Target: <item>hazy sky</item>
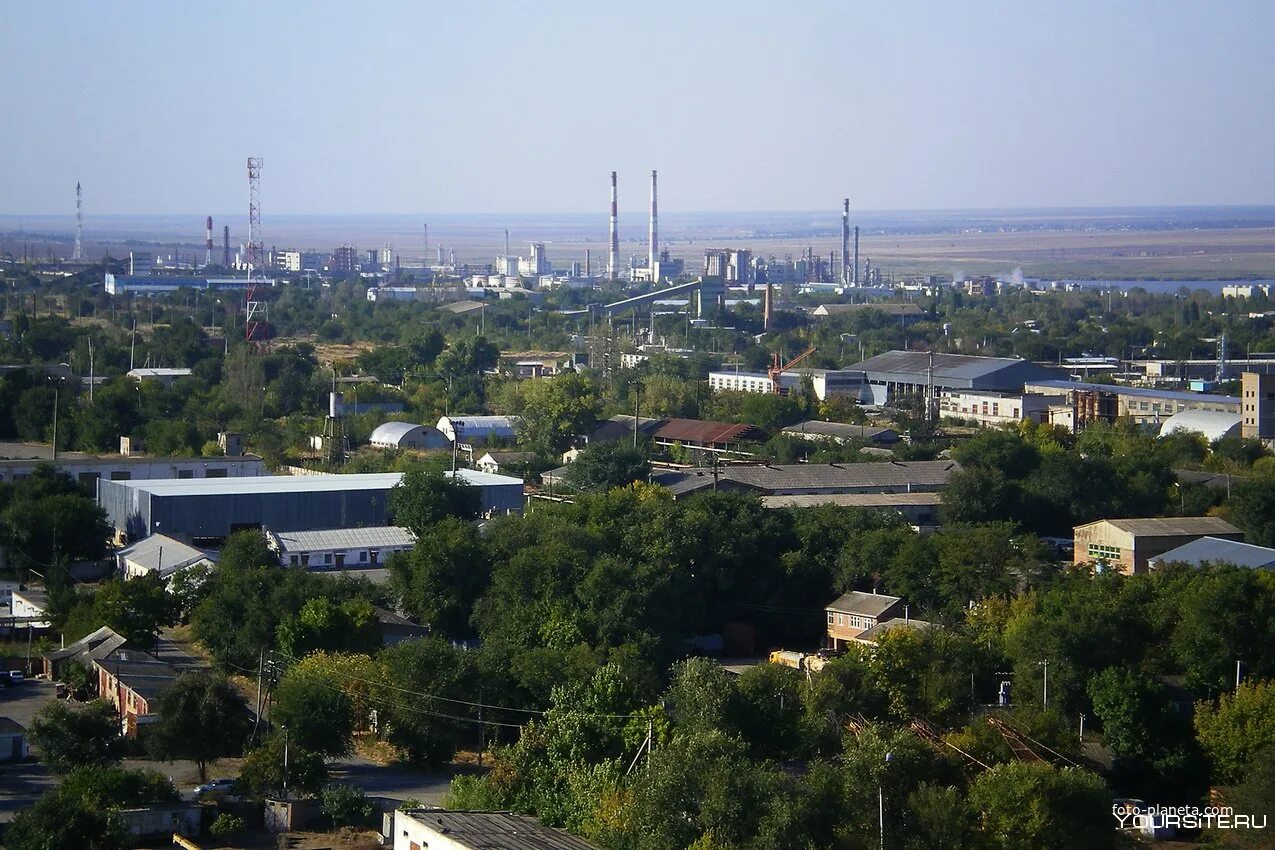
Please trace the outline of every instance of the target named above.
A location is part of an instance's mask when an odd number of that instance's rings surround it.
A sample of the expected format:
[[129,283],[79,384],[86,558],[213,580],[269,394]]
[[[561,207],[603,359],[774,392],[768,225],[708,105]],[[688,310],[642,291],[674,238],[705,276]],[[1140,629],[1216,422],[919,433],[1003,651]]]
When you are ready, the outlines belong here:
[[6,2],[0,26],[0,80],[5,81],[0,132],[0,213],[63,213],[72,209],[74,183],[84,181],[87,213],[227,213],[246,207],[245,157],[262,156],[264,213],[397,213],[606,211],[608,171],[619,170],[622,210],[645,208],[650,168],[660,169],[661,207],[669,211],[836,209],[845,194],[862,210],[1037,206],[1275,203],[1275,65],[1270,52],[1275,2],[1030,2],[979,3],[823,2],[418,2]]

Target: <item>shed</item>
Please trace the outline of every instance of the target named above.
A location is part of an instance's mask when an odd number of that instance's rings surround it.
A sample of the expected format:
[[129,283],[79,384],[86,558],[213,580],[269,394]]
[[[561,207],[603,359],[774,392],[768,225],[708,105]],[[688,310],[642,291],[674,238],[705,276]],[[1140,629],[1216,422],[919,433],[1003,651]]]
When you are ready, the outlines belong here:
[[470,445],[486,443],[494,439],[499,439],[512,443],[516,438],[516,418],[507,416],[474,415],[476,416],[445,416],[440,418],[436,427],[449,441]]
[[1163,422],[1158,435],[1164,437],[1177,432],[1194,432],[1202,434],[1210,443],[1228,437],[1239,436],[1241,428],[1241,415],[1237,413],[1193,409],[1175,413]]
[[386,422],[374,429],[369,440],[371,445],[384,448],[428,450],[433,449],[446,449],[450,447],[450,439],[435,427],[404,422]]

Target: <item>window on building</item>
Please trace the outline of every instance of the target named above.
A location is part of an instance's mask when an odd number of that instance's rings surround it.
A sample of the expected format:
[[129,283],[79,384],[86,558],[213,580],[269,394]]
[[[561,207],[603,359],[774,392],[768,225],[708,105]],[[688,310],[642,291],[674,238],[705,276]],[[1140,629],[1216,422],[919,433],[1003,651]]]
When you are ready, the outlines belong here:
[[323,558],[323,564],[331,564],[333,561],[333,557],[332,553],[324,553]]
[[289,556],[289,562],[291,566],[300,566],[300,558],[298,554],[293,554]]
[[835,620],[833,612],[829,611],[827,614],[827,621],[828,625],[834,625]]
[[205,474],[206,478],[228,478],[228,470],[225,468],[208,468]]
[[177,479],[194,479],[194,473],[193,469],[179,469],[177,473]]
[[115,470],[110,473],[110,480],[115,481],[125,481],[131,479],[131,472],[127,470]]

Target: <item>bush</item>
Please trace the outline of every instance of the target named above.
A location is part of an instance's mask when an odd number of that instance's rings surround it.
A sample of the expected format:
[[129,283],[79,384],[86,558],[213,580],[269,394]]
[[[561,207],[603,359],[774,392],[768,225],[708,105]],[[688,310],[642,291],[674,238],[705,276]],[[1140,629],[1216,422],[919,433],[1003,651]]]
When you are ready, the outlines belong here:
[[234,834],[244,829],[245,825],[245,819],[223,811],[214,821],[209,828],[210,833],[215,836],[226,836]]
[[358,824],[367,821],[373,814],[375,807],[360,788],[340,785],[329,785],[321,791],[322,810],[335,826],[345,826]]

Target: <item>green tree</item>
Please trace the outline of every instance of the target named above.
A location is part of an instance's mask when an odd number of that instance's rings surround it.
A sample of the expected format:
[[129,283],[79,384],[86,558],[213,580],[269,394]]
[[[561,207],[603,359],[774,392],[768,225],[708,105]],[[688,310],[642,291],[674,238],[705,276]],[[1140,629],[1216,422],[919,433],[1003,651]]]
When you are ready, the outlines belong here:
[[258,747],[250,751],[244,758],[237,783],[238,790],[248,795],[259,797],[282,792],[284,777],[284,752],[287,747],[287,781],[290,789],[316,795],[327,782],[328,772],[324,755],[300,746],[291,740],[286,742],[282,732],[272,732]]
[[328,785],[321,791],[322,812],[336,826],[348,826],[364,824],[370,819],[376,808],[360,788],[342,785]]
[[307,668],[295,668],[287,673],[278,686],[272,721],[287,731],[288,738],[302,748],[330,756],[340,756],[351,752],[354,727],[353,706],[350,698],[336,682],[319,670]]
[[250,728],[250,713],[244,697],[227,679],[210,672],[188,672],[183,675],[158,698],[158,720],[149,730],[148,747],[155,758],[165,761],[188,759],[196,763],[201,781],[206,781],[208,765],[222,758],[240,753]]
[[162,628],[175,624],[179,613],[173,597],[169,594],[164,580],[154,571],[143,576],[125,581],[120,579],[103,582],[91,596],[81,596],[64,629],[69,639],[76,639],[104,625],[110,627],[140,648],[149,649],[155,646]]
[[404,609],[438,634],[454,638],[468,637],[474,633],[470,622],[474,604],[490,582],[491,571],[490,560],[474,525],[458,518],[446,517],[424,530],[418,542],[410,552],[394,554],[387,563],[391,591],[400,601]]
[[1012,762],[995,766],[977,776],[970,788],[969,802],[981,817],[981,830],[984,846],[1008,850],[1029,847],[1045,850],[1082,850],[1114,846],[1115,836],[1109,793],[1099,777],[1087,771],[1074,768],[1057,769],[1045,762]]
[[521,404],[517,410],[520,440],[544,455],[555,456],[567,448],[575,437],[593,432],[601,407],[601,401],[592,380],[577,372],[570,372],[550,378],[517,383]]
[[[454,701],[478,702],[476,661],[474,654],[457,649],[441,638],[431,637],[386,648],[378,657],[384,670],[385,681],[394,683],[396,690],[382,689],[383,703],[377,708],[385,739],[403,749],[410,761],[431,766],[447,763],[464,741],[473,741],[474,725],[449,719],[457,715],[477,719],[473,708]],[[487,701],[496,702],[492,695],[486,695]]]
[[1195,726],[1200,742],[1213,765],[1215,780],[1225,783],[1241,781],[1259,753],[1275,751],[1275,682],[1243,682],[1234,693],[1221,695],[1216,706],[1207,701],[1196,703]]
[[474,519],[481,513],[482,507],[480,491],[444,474],[440,467],[417,465],[405,472],[400,482],[393,487],[389,495],[389,509],[395,523],[407,527],[420,537],[432,526],[447,517]]
[[567,484],[574,489],[583,492],[596,492],[627,485],[635,481],[645,481],[649,470],[649,459],[645,446],[635,447],[624,441],[613,441],[590,445],[581,452],[574,462],[569,465],[565,476]]
[[286,617],[278,626],[278,647],[284,654],[294,658],[302,658],[315,651],[340,652],[370,652],[381,644],[381,639],[377,617],[373,606],[367,600],[356,598],[337,603],[326,597],[317,597],[306,602],[297,614]]
[[96,700],[76,709],[67,703],[58,701],[49,703],[36,713],[30,727],[31,742],[39,749],[42,762],[55,772],[66,773],[80,766],[109,765],[117,763],[122,756],[122,742],[118,717],[111,705],[103,700]]
[[1225,506],[1226,515],[1245,532],[1246,541],[1256,545],[1270,547],[1275,545],[1275,478],[1255,478],[1236,484]]
[[70,793],[57,789],[45,794],[30,808],[18,812],[4,836],[5,847],[14,850],[122,850],[125,846],[125,830],[114,812],[85,804]]

